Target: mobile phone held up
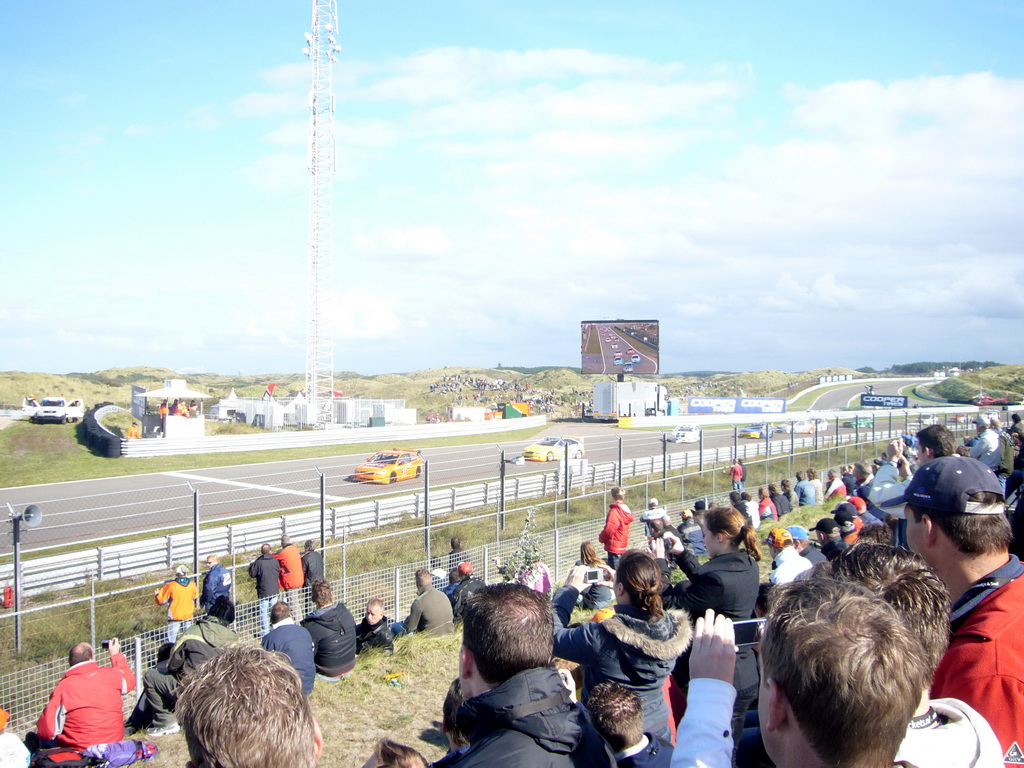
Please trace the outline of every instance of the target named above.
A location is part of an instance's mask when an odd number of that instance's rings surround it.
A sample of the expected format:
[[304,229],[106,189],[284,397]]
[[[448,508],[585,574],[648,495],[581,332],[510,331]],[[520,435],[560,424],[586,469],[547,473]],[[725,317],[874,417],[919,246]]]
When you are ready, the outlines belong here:
[[765,621],[763,618],[734,622],[735,643],[737,647],[748,647],[757,644],[760,640],[762,628]]

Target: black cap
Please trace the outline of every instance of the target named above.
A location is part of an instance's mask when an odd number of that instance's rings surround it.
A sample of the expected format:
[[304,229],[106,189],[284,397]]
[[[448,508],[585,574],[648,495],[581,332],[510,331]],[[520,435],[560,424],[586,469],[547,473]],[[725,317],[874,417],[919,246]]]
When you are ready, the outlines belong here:
[[839,524],[831,518],[825,518],[819,519],[813,530],[827,534],[831,534],[839,530],[840,528]]

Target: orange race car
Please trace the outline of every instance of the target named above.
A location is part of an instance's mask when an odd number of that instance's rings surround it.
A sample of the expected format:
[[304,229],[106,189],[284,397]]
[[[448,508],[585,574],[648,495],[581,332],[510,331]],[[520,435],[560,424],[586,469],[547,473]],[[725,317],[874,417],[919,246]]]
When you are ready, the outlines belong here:
[[369,482],[381,484],[393,483],[402,480],[419,478],[423,472],[424,460],[418,450],[408,449],[392,449],[378,452],[356,468],[353,479],[359,482]]

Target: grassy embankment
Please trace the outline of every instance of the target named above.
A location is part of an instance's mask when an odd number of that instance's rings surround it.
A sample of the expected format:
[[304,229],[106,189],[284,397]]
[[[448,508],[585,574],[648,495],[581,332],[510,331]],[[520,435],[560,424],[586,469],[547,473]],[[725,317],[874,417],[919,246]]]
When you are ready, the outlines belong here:
[[[434,638],[416,636],[398,639],[393,657],[374,653],[359,658],[355,674],[341,685],[318,684],[309,700],[325,736],[325,749],[320,764],[323,768],[340,768],[359,765],[370,755],[377,740],[384,736],[417,748],[430,760],[439,758],[447,748],[440,728],[441,706],[449,683],[457,675],[460,634]],[[161,752],[153,762],[154,768],[167,768],[183,765],[188,758],[184,738],[180,734],[160,739]],[[784,518],[783,524],[797,524],[809,528],[828,511],[822,507],[798,509]],[[764,545],[761,563],[762,580],[766,580],[772,563]],[[401,687],[388,685],[386,676],[400,673]],[[761,528],[759,538],[764,539],[772,525],[766,522]],[[557,574],[559,584],[566,574]]]

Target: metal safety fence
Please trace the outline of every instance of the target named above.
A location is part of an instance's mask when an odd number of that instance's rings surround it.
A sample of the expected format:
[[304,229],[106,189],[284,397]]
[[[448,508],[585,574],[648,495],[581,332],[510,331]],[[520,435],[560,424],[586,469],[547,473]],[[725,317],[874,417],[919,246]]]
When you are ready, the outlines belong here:
[[[0,582],[11,585],[18,598],[85,586],[88,582],[139,578],[185,562],[196,569],[207,551],[247,551],[281,534],[328,539],[409,519],[428,524],[431,519],[494,506],[516,505],[559,492],[582,493],[596,485],[657,472],[672,473],[741,459],[747,460],[797,451],[835,448],[913,428],[907,417],[894,421],[891,414],[885,420],[841,431],[838,419],[832,432],[749,440],[721,434],[715,446],[672,444],[659,432],[587,438],[585,457],[554,462],[554,471],[516,460],[525,443],[496,446],[464,446],[425,461],[422,472],[401,486],[409,490],[395,493],[393,485],[378,486],[352,482],[356,461],[342,457],[323,458],[316,466],[298,470],[282,465],[168,472],[120,480],[119,487],[81,496],[58,497],[41,504],[46,522],[40,527],[23,533],[23,557],[17,570],[5,541],[0,543]],[[1,498],[15,515],[36,501],[37,488],[5,489],[9,498]]]
[[[623,485],[630,505],[641,510],[654,495],[672,511],[691,505],[697,497],[721,503],[732,487],[722,468],[732,460],[732,452],[719,448],[697,456],[682,451],[677,462],[663,460],[666,453],[587,467],[583,473],[548,472],[530,499],[514,504],[511,496],[478,504],[472,513],[457,514],[461,508],[442,492],[442,504],[426,499],[420,515],[410,514],[364,526],[332,521],[323,554],[336,597],[349,605],[358,620],[368,599],[381,598],[391,619],[401,619],[415,595],[415,570],[424,567],[443,572],[464,559],[474,563],[477,574],[489,583],[501,579],[498,566],[515,552],[528,518],[535,529],[534,541],[556,581],[578,557],[580,542],[594,540],[602,525],[611,484]],[[23,730],[31,726],[67,665],[62,657],[71,644],[88,639],[95,648],[99,640],[113,636],[128,638],[121,643],[139,678],[155,661],[156,650],[166,637],[166,613],[152,598],[164,580],[151,578],[112,590],[93,576],[79,594],[60,601],[26,607],[16,617],[10,613],[0,616],[0,646],[9,652],[7,669],[0,677],[0,703],[12,712],[12,728]],[[237,524],[223,539],[203,539],[214,543],[202,553],[219,551],[232,576],[232,597],[237,604],[236,632],[243,638],[256,638],[259,632],[258,600],[247,569],[258,545],[286,533],[301,545],[306,537],[318,544],[323,516],[315,510],[272,520],[272,527],[246,531],[241,526],[265,524],[265,520]],[[817,449],[805,439],[785,440],[795,448],[748,461],[748,487],[792,477],[796,470],[814,466],[824,478],[827,469],[877,454],[887,440],[901,432],[880,431],[859,442],[841,439],[820,442]],[[285,595],[298,617],[308,608],[304,594]],[[24,651],[15,653],[15,618],[23,634]],[[452,555],[452,537],[457,537],[462,547]],[[643,528],[635,527],[635,543],[640,543]]]

